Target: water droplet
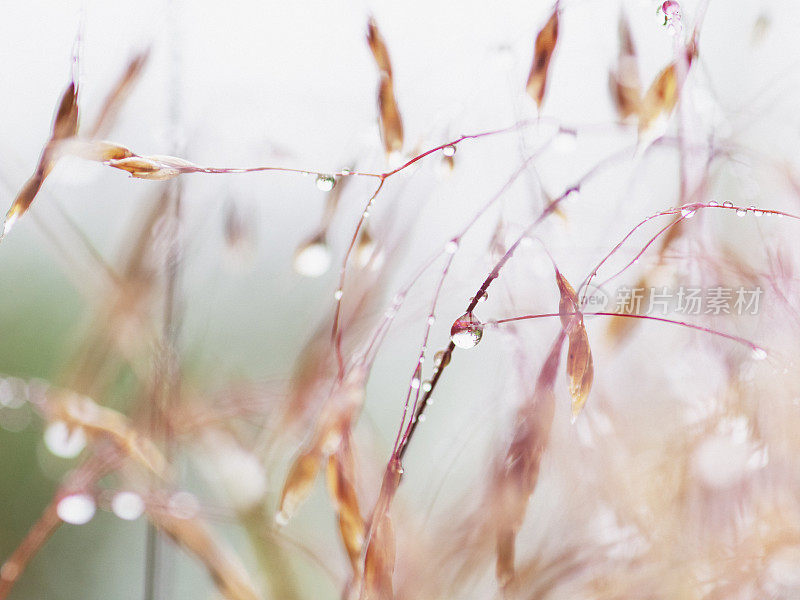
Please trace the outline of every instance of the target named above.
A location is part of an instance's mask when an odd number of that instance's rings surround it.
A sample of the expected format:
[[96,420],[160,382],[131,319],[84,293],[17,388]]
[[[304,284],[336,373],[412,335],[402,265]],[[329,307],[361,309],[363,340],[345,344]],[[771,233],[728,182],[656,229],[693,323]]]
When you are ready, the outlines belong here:
[[449,145],[442,148],[442,153],[447,157],[452,157],[455,155],[456,151],[456,147],[453,145]]
[[746,215],[747,211],[747,210],[743,208],[740,208],[736,210],[736,215],[739,217],[743,217]]
[[335,185],[335,179],[333,175],[329,175],[319,174],[316,179],[316,184],[317,188],[321,191],[327,192],[332,190]]
[[275,516],[276,524],[282,527],[288,524],[289,520],[289,514],[285,511],[279,511]]
[[411,379],[410,387],[415,390],[420,388],[420,384],[421,384],[419,377],[415,377]]
[[56,456],[63,458],[73,458],[79,455],[86,445],[86,435],[81,427],[76,427],[70,428],[64,421],[54,421],[48,425],[44,432],[44,442],[49,451]]
[[340,175],[343,176],[349,176],[352,172],[351,170],[347,169],[343,169],[340,171]]
[[422,384],[421,388],[423,392],[427,393],[431,391],[432,389],[432,382],[429,380],[425,380]]
[[445,248],[445,252],[449,254],[453,254],[458,250],[459,246],[458,241],[454,240],[450,240],[446,245]]
[[426,416],[424,413],[418,415],[417,420],[421,423],[425,422],[426,418]]
[[58,517],[64,522],[77,525],[81,525],[89,522],[94,516],[96,509],[96,505],[93,497],[87,494],[83,494],[79,493],[66,496],[59,501],[56,508]]
[[24,381],[11,377],[0,379],[0,406],[15,409],[20,408],[25,405],[27,397],[29,393],[28,387]]
[[722,206],[727,208],[731,208],[733,207],[733,203],[730,201],[724,201]]
[[343,296],[343,292],[342,289],[337,289],[334,293],[334,299],[338,301],[339,299],[340,301]]
[[450,362],[451,356],[444,351],[437,351],[434,357],[434,363],[435,367],[439,368],[443,368],[447,366]]
[[471,313],[465,313],[454,322],[451,328],[451,339],[456,346],[466,349],[475,347],[480,342],[483,332],[483,324]]
[[685,207],[681,209],[681,216],[687,219],[692,218],[696,213],[696,209],[692,207]]
[[680,16],[680,8],[679,3],[675,0],[667,0],[662,3],[661,10],[667,17]]
[[134,492],[127,491],[123,491],[114,495],[111,504],[112,510],[115,515],[121,519],[132,521],[137,519],[143,514],[145,507],[144,501],[140,495]]
[[670,35],[675,35],[681,32],[683,28],[683,25],[681,19],[681,11],[678,2],[674,0],[666,0],[660,7],[658,11],[664,15],[664,23]]
[[712,200],[710,201],[709,202],[709,206],[715,207],[719,205],[718,201]]
[[323,233],[320,233],[315,236],[300,246],[295,252],[293,264],[295,271],[299,274],[309,277],[318,277],[324,274],[330,266],[331,260],[331,255]]
[[432,326],[434,325],[436,320],[435,316],[431,314],[428,318],[427,320],[427,324],[430,326]]
[[758,347],[754,347],[751,352],[753,359],[758,360],[764,360],[767,356],[767,352],[762,348]]

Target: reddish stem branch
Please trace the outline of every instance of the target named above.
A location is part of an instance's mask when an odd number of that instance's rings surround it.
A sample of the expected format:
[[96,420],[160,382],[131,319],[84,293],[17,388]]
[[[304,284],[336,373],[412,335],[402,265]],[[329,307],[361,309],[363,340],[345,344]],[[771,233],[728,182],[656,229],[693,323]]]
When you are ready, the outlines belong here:
[[[654,321],[676,325],[692,329],[731,340],[746,346],[752,351],[760,356],[765,352],[762,348],[749,340],[745,338],[706,327],[682,321],[648,315],[641,315],[635,314],[600,311],[598,312],[581,312],[563,313],[564,315],[575,316],[579,315],[584,316],[605,316],[641,319]],[[562,313],[543,313],[539,314],[524,315],[491,321],[488,324],[496,325],[543,318],[561,316]]]

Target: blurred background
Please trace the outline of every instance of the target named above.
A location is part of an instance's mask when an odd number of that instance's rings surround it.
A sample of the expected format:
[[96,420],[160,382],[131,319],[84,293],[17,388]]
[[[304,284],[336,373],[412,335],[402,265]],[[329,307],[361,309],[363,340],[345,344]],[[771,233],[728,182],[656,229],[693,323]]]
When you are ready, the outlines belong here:
[[[800,114],[797,110],[800,9],[791,1],[681,2],[684,36],[702,19],[697,55],[677,108],[652,146],[642,145],[635,123],[622,124],[609,87],[609,73],[618,67],[620,14],[630,23],[643,90],[675,56],[676,42],[656,1],[560,2],[559,36],[541,108],[524,92],[536,37],[554,9],[547,3],[411,2],[30,2],[8,6],[0,30],[0,205],[11,206],[48,140],[55,106],[69,79],[78,32],[81,125],[91,123],[134,55],[150,54],[105,137],[142,155],[175,155],[206,167],[278,166],[315,173],[185,174],[170,182],[141,180],[99,163],[68,156],[59,160],[31,207],[0,245],[0,559],[6,561],[74,472],[104,448],[103,431],[65,429],[54,396],[73,393],[112,410],[169,457],[170,477],[158,496],[136,465],[116,464],[85,490],[96,506],[86,523],[59,526],[17,580],[9,598],[123,599],[144,597],[155,560],[160,598],[235,597],[216,587],[205,562],[171,542],[159,543],[156,560],[146,515],[126,521],[111,504],[118,492],[134,490],[146,505],[203,519],[264,598],[339,598],[350,570],[321,480],[285,529],[273,525],[287,469],[316,422],[316,403],[288,426],[283,416],[307,381],[326,383],[314,366],[332,361],[329,339],[340,267],[362,211],[377,185],[376,178],[338,175],[345,169],[380,174],[460,136],[516,126],[505,132],[459,143],[454,154],[437,152],[386,179],[349,264],[342,297],[345,353],[355,353],[372,339],[392,301],[433,255],[438,257],[408,292],[374,360],[354,435],[362,512],[371,511],[398,427],[446,257],[438,255],[492,197],[499,198],[464,235],[437,301],[424,367],[448,344],[451,326],[506,248],[556,198],[598,164],[604,165],[528,237],[475,313],[482,321],[557,311],[558,295],[550,256],[575,287],[638,222],[660,210],[681,205],[681,173],[692,182],[689,200],[800,213]],[[597,558],[540,593],[536,576],[518,597],[800,598],[800,540],[797,345],[797,221],[706,208],[685,224],[673,245],[655,245],[604,290],[613,303],[618,286],[761,288],[761,305],[755,315],[670,316],[750,340],[768,351],[767,361],[755,361],[748,345],[668,324],[642,323],[620,333],[605,317],[586,318],[595,364],[595,383],[584,414],[571,426],[566,378],[559,374],[555,419],[540,482],[518,540],[518,560],[543,565],[575,547],[603,548]],[[486,330],[479,348],[456,352],[405,460],[406,471],[395,508],[398,550],[395,586],[398,597],[490,598],[497,594],[492,560],[458,557],[452,527],[471,528],[494,455],[503,452],[516,409],[534,381],[560,326],[553,318]],[[365,38],[372,15],[388,47],[404,134],[402,151],[387,155],[382,145],[377,98],[379,73]],[[477,565],[472,588],[439,581],[422,564],[426,552]],[[659,221],[635,235],[614,257],[600,281],[626,266],[667,221]],[[178,398],[160,418],[150,405]],[[307,247],[322,230],[326,243]]]

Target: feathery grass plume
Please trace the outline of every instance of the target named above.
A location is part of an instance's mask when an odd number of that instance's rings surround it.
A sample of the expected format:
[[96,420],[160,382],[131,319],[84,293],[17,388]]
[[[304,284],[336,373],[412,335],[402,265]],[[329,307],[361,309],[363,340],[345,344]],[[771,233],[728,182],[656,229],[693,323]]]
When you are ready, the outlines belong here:
[[368,21],[367,39],[369,47],[372,53],[379,70],[382,75],[392,76],[392,68],[385,42],[378,28],[374,18],[370,17]]
[[336,453],[345,440],[349,442],[350,431],[353,420],[363,404],[364,398],[365,373],[356,367],[343,381],[339,382],[323,406],[316,422],[314,433],[304,445],[289,471],[281,495],[276,521],[280,524],[286,524],[310,492],[323,460]]
[[74,138],[60,144],[64,154],[69,154],[77,157],[96,162],[101,162],[118,161],[135,156],[128,148],[112,142],[79,138]]
[[[676,219],[642,247],[632,248],[622,274],[660,240],[659,268],[681,264],[707,281],[769,287],[768,308],[752,319],[729,318],[744,330],[754,327],[788,358],[765,353],[743,338],[705,327],[729,317],[705,315],[694,324],[655,316],[641,309],[622,315],[592,310],[588,286],[597,269],[576,290],[556,268],[559,310],[486,321],[486,339],[449,382],[440,382],[457,345],[475,346],[485,325],[471,316],[490,286],[496,291],[480,311],[514,309],[519,301],[536,303],[522,266],[508,264],[532,239],[579,262],[601,250],[603,235],[629,220],[638,208],[625,201],[601,211],[612,223],[575,221],[570,235],[552,221],[570,196],[568,211],[590,208],[578,192],[598,172],[614,181],[651,175],[651,157],[661,178],[677,153],[682,168],[702,153],[708,180],[729,167],[758,170],[763,159],[707,121],[700,107],[687,105],[676,137],[664,136],[652,152],[629,162],[632,147],[594,153],[600,145],[585,144],[586,170],[561,196],[548,197],[541,182],[571,177],[572,160],[548,164],[548,133],[619,137],[618,116],[640,116],[638,76],[604,121],[574,125],[555,113],[435,145],[422,143],[401,167],[381,173],[342,171],[336,175],[270,166],[239,169],[211,169],[174,157],[141,156],[120,145],[93,139],[107,131],[144,62],[133,59],[101,109],[96,128],[48,143],[53,158],[67,152],[148,179],[170,179],[191,173],[282,172],[315,176],[328,201],[321,225],[309,224],[312,242],[321,242],[324,267],[330,257],[327,241],[351,240],[335,291],[316,281],[326,307],[336,297],[336,318],[323,313],[316,331],[308,318],[285,321],[283,311],[260,312],[271,332],[263,344],[261,329],[249,329],[264,368],[280,370],[300,325],[311,338],[292,373],[274,383],[228,382],[227,319],[222,342],[210,335],[212,369],[194,354],[195,324],[205,316],[205,288],[196,289],[195,270],[206,280],[219,239],[199,228],[185,255],[177,250],[177,225],[190,227],[220,195],[206,186],[187,186],[183,196],[167,191],[156,210],[130,198],[147,222],[124,242],[125,261],[111,264],[95,249],[99,285],[70,275],[96,312],[62,377],[70,382],[37,405],[49,419],[89,434],[84,463],[66,477],[53,501],[0,570],[0,600],[60,522],[56,503],[65,493],[79,494],[103,511],[124,488],[135,489],[151,521],[145,589],[157,590],[175,573],[159,548],[156,527],[199,560],[227,599],[256,600],[260,593],[284,600],[333,595],[331,587],[343,585],[345,598],[421,600],[431,598],[789,598],[795,596],[800,535],[797,387],[791,361],[800,315],[793,301],[798,293],[789,243],[771,233],[781,227],[776,211],[760,210],[756,251],[741,261],[725,256],[709,219],[698,218],[685,254],[676,242],[691,230],[679,222],[688,197],[709,193],[710,185],[682,185],[680,208],[660,211]],[[739,342],[753,351],[745,356],[711,344],[698,344],[655,362],[646,351],[607,356],[624,368],[599,370],[598,379],[616,371],[613,397],[593,396],[593,407],[574,428],[554,417],[562,354],[574,418],[590,393],[595,369],[584,319],[594,314],[624,325],[665,323]],[[170,491],[179,484],[148,472],[171,473],[171,461],[202,463],[198,471],[228,488],[202,511],[181,511]],[[274,504],[279,501],[278,520],[325,517],[298,510],[322,469],[339,538],[300,524],[292,532],[275,526]],[[453,197],[426,189],[440,157],[467,139],[482,156],[465,157],[464,181],[447,181]],[[403,334],[425,323],[402,407],[381,402],[407,347]],[[389,55],[374,22],[369,22],[367,40],[380,74],[381,130],[386,151],[385,103],[397,110]],[[541,112],[554,47],[573,41],[557,35],[557,11],[537,38],[537,58],[543,61],[534,97]],[[343,202],[342,210],[362,210],[358,227],[348,228],[350,212],[330,222],[332,200],[349,180],[378,187],[359,207]],[[447,346],[430,358],[456,315],[449,303],[490,259],[495,265],[471,299]],[[256,555],[252,580],[212,533],[211,518],[235,529],[242,556]],[[405,451],[414,433],[433,440],[425,455],[408,457],[415,472],[407,494],[398,494]],[[628,85],[627,64],[636,60],[628,24],[621,24],[616,83]],[[400,408],[404,413],[388,465],[381,459],[386,443],[381,412]],[[493,356],[501,363],[486,398],[468,370]],[[267,480],[285,458],[283,440],[297,450],[283,489],[271,491]],[[529,199],[511,184],[531,173],[543,206],[532,217]],[[406,236],[408,254],[386,240],[421,214],[419,237]],[[14,408],[8,382],[0,378],[0,428]],[[361,490],[383,472],[375,506],[365,514]],[[519,158],[514,175],[489,198],[484,187]],[[270,210],[298,210],[298,205],[263,193]],[[542,347],[533,323],[554,326],[561,325]],[[484,451],[494,421],[501,421],[501,444]],[[269,248],[270,273],[279,257],[291,256],[291,247]],[[370,379],[371,414],[356,427]],[[279,280],[275,289],[292,302],[293,286]],[[373,199],[386,192],[398,193],[373,212]],[[502,131],[526,135],[502,147]],[[687,70],[680,60],[675,71],[678,92]],[[642,404],[641,385],[661,396]],[[642,287],[661,281],[646,267]],[[699,121],[698,135],[683,137],[690,121]],[[427,411],[435,388],[445,402]],[[479,105],[467,104],[461,119],[473,118]],[[185,307],[187,340],[177,336]],[[52,226],[46,233],[58,243],[64,231]],[[508,383],[507,370],[515,370],[522,385]],[[229,226],[229,241],[240,235],[239,223]],[[174,74],[196,77],[177,63]],[[218,307],[231,317],[227,295]],[[525,351],[537,347],[535,366]],[[506,323],[504,340],[493,333]],[[382,157],[363,155],[364,165]],[[473,201],[483,206],[469,217]]]
[[56,162],[63,154],[74,153],[91,160],[102,161],[125,160],[133,155],[126,148],[105,142],[98,142],[93,139],[107,132],[116,120],[119,109],[137,80],[147,59],[149,51],[145,51],[132,59],[123,75],[106,98],[103,106],[94,124],[87,132],[89,142],[74,140],[78,134],[79,120],[78,91],[79,87],[76,76],[78,59],[77,54],[73,57],[73,70],[70,82],[62,95],[55,113],[50,137],[41,154],[35,171],[20,191],[6,216],[0,239],[8,233],[18,218],[22,216],[30,207]]
[[542,456],[547,446],[555,410],[555,398],[554,387],[565,335],[563,328],[552,346],[539,374],[533,392],[518,409],[514,425],[514,433],[503,462],[496,467],[492,480],[492,488],[494,512],[491,516],[496,522],[496,549],[496,578],[502,588],[512,585],[515,571],[515,547],[517,533],[522,525],[529,500],[536,488]]
[[560,272],[556,269],[557,284],[560,292],[559,313],[562,325],[569,340],[568,349],[568,356],[566,370],[568,378],[570,394],[572,398],[572,420],[575,420],[585,404],[592,385],[594,372],[591,352],[582,314],[579,309],[579,299],[574,289]]
[[370,17],[368,24],[367,41],[377,66],[380,72],[380,78],[378,96],[379,120],[384,150],[388,154],[402,150],[403,142],[403,125],[394,92],[393,75],[387,48],[374,19]]
[[106,164],[115,168],[126,171],[133,177],[142,179],[161,180],[171,179],[185,173],[193,173],[203,171],[202,167],[183,159],[170,156],[142,156],[135,155],[123,158],[107,160]]
[[572,422],[576,420],[587,400],[593,382],[594,372],[592,356],[585,326],[582,319],[569,331],[568,357],[566,368],[570,394],[572,398]]
[[34,173],[28,180],[17,195],[6,215],[0,239],[8,233],[15,223],[30,207],[59,156],[60,142],[67,140],[75,136],[78,130],[78,85],[73,76],[61,97],[54,116],[50,137],[42,151]]
[[228,600],[260,600],[261,596],[256,590],[242,566],[221,545],[212,535],[205,524],[196,516],[189,518],[181,518],[172,514],[168,511],[151,506],[148,511],[148,515],[158,528],[164,531],[178,544],[197,557],[209,573],[220,593]]
[[536,103],[540,110],[545,96],[549,66],[552,57],[555,50],[558,37],[558,29],[559,21],[557,5],[548,21],[536,36],[533,61],[526,85],[526,92]]
[[150,440],[134,429],[129,419],[115,410],[98,405],[89,398],[63,391],[48,400],[46,410],[52,420],[60,420],[69,426],[81,428],[89,437],[109,440],[117,446],[122,454],[131,458],[157,476],[162,478],[165,474],[166,463],[162,454]]
[[385,470],[380,490],[373,513],[370,519],[364,556],[363,577],[363,585],[359,600],[394,600],[393,582],[396,554],[396,546],[393,522],[390,513],[391,507],[403,473],[402,467],[399,460],[393,457],[389,462]]
[[625,15],[621,12],[618,27],[620,44],[616,68],[609,73],[609,86],[613,102],[622,121],[626,121],[639,114],[642,97],[641,83],[638,70],[636,50],[628,21]]
[[281,494],[278,512],[275,517],[278,525],[286,525],[297,509],[308,496],[312,489],[324,457],[322,450],[318,440],[314,440],[311,446],[303,450],[293,463],[287,476]]
[[697,55],[697,45],[694,39],[682,50],[683,56],[671,63],[661,70],[645,93],[640,105],[638,126],[639,136],[651,132],[659,121],[666,121],[673,111],[678,101],[683,83],[693,62]]
[[361,574],[361,557],[365,533],[365,523],[360,510],[355,484],[356,473],[350,432],[346,431],[336,451],[329,456],[326,474],[326,479],[329,493],[335,505],[341,538],[350,561],[354,582],[359,582]]
[[571,330],[575,323],[580,317],[579,311],[580,303],[577,294],[572,286],[556,267],[555,271],[556,280],[560,295],[559,302],[559,315],[562,326],[568,333]]

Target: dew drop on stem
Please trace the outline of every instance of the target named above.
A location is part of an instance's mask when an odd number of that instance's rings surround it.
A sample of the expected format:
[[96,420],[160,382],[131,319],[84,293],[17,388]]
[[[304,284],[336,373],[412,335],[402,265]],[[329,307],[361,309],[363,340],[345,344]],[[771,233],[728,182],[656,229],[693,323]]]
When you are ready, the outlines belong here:
[[316,185],[319,190],[326,192],[330,191],[334,188],[335,184],[335,179],[333,175],[319,174],[316,179]]
[[134,492],[128,491],[123,491],[114,495],[111,504],[112,512],[120,519],[132,521],[137,519],[143,514],[145,507],[144,501],[140,495]]
[[78,427],[70,428],[64,421],[54,421],[48,425],[44,432],[44,442],[49,451],[56,456],[63,458],[73,458],[79,455],[86,445],[86,436],[82,428]]
[[457,347],[466,349],[475,347],[480,341],[482,337],[484,325],[470,312],[469,312],[456,319],[451,328],[451,340]]
[[76,525],[81,525],[89,522],[94,516],[96,509],[96,504],[93,497],[84,493],[77,493],[64,496],[58,503],[56,509],[58,517],[64,522]]
[[434,356],[434,366],[437,368],[444,368],[449,364],[450,360],[450,355],[443,351],[437,351]]

